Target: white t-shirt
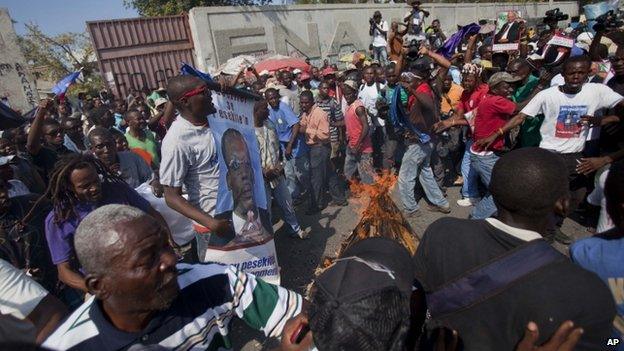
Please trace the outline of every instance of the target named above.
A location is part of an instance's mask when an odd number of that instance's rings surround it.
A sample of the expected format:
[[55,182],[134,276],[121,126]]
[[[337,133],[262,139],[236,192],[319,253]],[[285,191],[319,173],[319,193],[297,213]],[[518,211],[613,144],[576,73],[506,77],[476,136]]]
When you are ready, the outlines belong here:
[[613,228],[615,226],[612,220],[608,214],[606,210],[606,198],[604,195],[604,190],[606,179],[609,173],[609,169],[605,167],[597,172],[595,179],[595,187],[593,191],[588,195],[587,200],[592,205],[601,207],[600,211],[599,218],[596,230],[597,233],[602,233]]
[[22,320],[28,316],[48,293],[44,288],[21,271],[6,261],[0,259],[0,313],[12,316]]
[[562,153],[573,153],[582,152],[588,135],[589,126],[580,124],[581,117],[585,115],[593,116],[597,110],[605,108],[612,108],[624,98],[606,85],[595,83],[585,83],[578,94],[571,95],[562,93],[557,86],[541,91],[529,102],[521,112],[528,116],[533,117],[543,113],[545,117],[540,129],[541,139],[540,147]]
[[173,187],[180,187],[184,186],[189,197],[187,201],[213,217],[215,211],[219,184],[219,171],[216,144],[212,132],[208,126],[196,126],[178,115],[163,139],[161,151],[162,157],[160,167],[160,181],[162,185]]
[[[377,84],[373,84],[370,86],[363,84],[360,88],[358,95],[358,99],[362,101],[368,113],[369,119],[369,123],[373,123],[376,127],[381,126],[382,128],[385,124],[385,121],[383,119],[377,118],[378,112],[376,106],[376,102],[379,96],[379,91],[377,88]],[[386,86],[383,84],[379,84],[379,89],[382,89]]]
[[[389,30],[387,21],[382,20],[375,28],[373,32],[373,38],[372,45],[375,47],[385,47],[387,46],[387,42],[386,38],[388,30]],[[378,27],[382,29],[382,30],[386,32],[386,35],[382,34],[377,28]]]

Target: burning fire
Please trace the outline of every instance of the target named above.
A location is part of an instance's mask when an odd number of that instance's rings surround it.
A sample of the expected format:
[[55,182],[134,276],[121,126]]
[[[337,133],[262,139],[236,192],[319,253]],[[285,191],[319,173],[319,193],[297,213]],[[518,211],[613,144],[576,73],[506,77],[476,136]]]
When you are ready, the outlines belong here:
[[[355,242],[370,237],[386,237],[397,241],[401,244],[413,255],[415,252],[418,244],[418,240],[409,224],[390,196],[391,191],[397,183],[398,177],[391,173],[385,173],[375,178],[374,184],[350,183],[350,189],[353,194],[359,195],[356,199],[360,205],[360,220],[350,235],[342,243],[336,257],[337,257]],[[326,258],[323,263],[322,267],[326,267],[334,260],[330,258]]]

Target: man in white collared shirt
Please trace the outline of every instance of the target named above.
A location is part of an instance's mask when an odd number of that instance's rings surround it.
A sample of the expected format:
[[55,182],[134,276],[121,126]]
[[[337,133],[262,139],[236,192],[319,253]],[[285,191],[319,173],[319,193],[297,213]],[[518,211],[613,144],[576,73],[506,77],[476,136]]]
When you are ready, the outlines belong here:
[[[493,169],[489,188],[498,211],[497,217],[483,220],[458,219],[449,217],[440,219],[428,227],[414,257],[416,276],[428,296],[484,267],[490,267],[496,262],[542,240],[553,214],[566,211],[568,204],[568,184],[566,170],[562,160],[554,153],[540,148],[522,148],[508,153],[499,159]],[[504,274],[505,266],[489,270],[488,279],[472,282],[465,298],[484,291],[483,285],[496,287],[466,307],[433,318],[454,326],[467,349],[490,350],[513,349],[521,339],[529,321],[537,322],[541,335],[551,335],[564,321],[570,320],[584,331],[577,349],[589,350],[600,349],[609,335],[615,311],[613,300],[607,287],[595,274],[576,266],[566,257],[556,252],[550,252],[556,259],[502,286],[498,286],[497,274]]]

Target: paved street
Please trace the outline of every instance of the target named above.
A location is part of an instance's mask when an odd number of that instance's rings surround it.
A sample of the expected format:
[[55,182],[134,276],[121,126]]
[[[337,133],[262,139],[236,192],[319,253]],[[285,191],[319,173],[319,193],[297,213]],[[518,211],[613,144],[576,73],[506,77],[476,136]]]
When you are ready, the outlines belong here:
[[[305,216],[302,209],[298,210],[300,222],[304,228],[311,227],[311,238],[307,240],[292,239],[282,230],[283,222],[279,221],[275,224],[277,253],[281,271],[281,281],[283,286],[303,294],[307,286],[311,281],[314,271],[323,257],[328,255],[334,256],[344,238],[348,236],[350,232],[359,220],[363,201],[362,199],[349,199],[349,207],[328,207],[320,214],[316,216]],[[234,321],[232,336],[235,350],[253,351],[268,349],[275,344],[275,340],[262,343],[263,335],[249,328],[240,321]],[[429,224],[445,215],[438,212],[431,212],[421,206],[421,217],[409,219],[416,235],[421,235]],[[448,197],[452,210],[451,216],[461,218],[467,218],[471,208],[464,208],[456,205],[456,201],[459,197],[459,187],[448,188]],[[566,220],[563,227],[564,232],[578,238],[590,235],[585,228],[573,221]],[[400,208],[400,202],[394,187],[393,198]],[[567,251],[565,246],[555,244],[558,249],[563,252]]]

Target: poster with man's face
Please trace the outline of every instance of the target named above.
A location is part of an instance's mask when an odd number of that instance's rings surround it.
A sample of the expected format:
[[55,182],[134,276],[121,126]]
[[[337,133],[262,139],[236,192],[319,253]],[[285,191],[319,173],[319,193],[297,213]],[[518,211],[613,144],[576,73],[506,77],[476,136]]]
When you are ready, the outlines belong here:
[[271,283],[279,283],[279,272],[273,239],[272,225],[267,207],[267,202],[258,144],[256,139],[253,118],[254,100],[230,94],[212,92],[212,97],[216,112],[209,117],[209,124],[217,145],[219,168],[219,183],[215,218],[231,220],[233,231],[223,236],[211,235],[206,256],[202,260],[234,265],[246,272],[251,273]]
[[520,11],[510,10],[509,11],[499,12],[497,18],[496,28],[493,43],[493,51],[497,52],[518,50],[523,28],[521,15]]

